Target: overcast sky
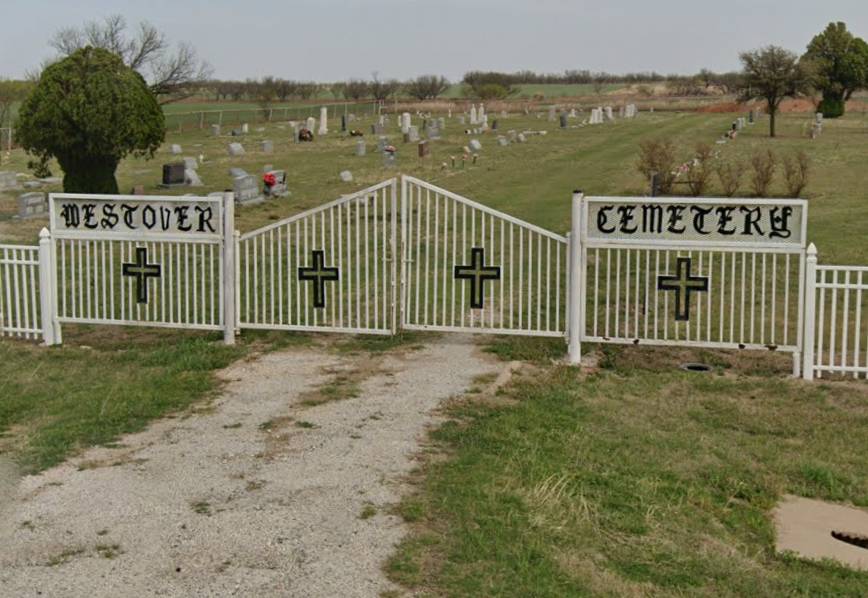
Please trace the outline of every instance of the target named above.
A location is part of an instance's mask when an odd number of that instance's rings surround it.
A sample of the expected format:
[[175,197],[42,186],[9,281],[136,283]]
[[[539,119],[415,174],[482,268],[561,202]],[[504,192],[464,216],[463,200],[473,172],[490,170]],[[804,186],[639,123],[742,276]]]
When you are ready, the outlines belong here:
[[420,74],[442,74],[456,81],[469,69],[558,72],[568,69],[603,70],[618,73],[653,70],[664,73],[693,73],[704,67],[716,70],[738,69],[738,52],[772,43],[801,53],[810,39],[830,21],[844,20],[855,34],[868,39],[868,0],[636,0],[632,1],[525,0],[0,0],[0,77],[18,77],[53,54],[46,42],[55,30],[114,13],[123,15],[131,25],[144,19],[159,27],[173,41],[189,41],[212,65],[218,78],[242,78],[272,75],[285,78],[330,81],[354,77],[369,78],[374,70],[383,78],[406,78]]

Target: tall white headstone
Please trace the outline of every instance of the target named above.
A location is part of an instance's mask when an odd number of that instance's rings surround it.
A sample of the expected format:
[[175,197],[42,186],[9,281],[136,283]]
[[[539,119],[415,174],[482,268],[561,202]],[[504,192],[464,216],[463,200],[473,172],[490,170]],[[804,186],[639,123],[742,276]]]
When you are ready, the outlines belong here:
[[478,110],[477,115],[478,124],[487,124],[487,117],[485,111],[484,105],[480,102]]
[[318,133],[320,135],[326,135],[328,132],[328,110],[326,106],[320,108],[320,121]]
[[306,121],[306,127],[311,133],[314,129],[316,124],[316,119],[313,117],[308,117]]
[[477,123],[477,110],[475,105],[471,105],[469,119],[470,124],[472,125],[476,125]]
[[403,112],[401,119],[401,126],[402,134],[407,134],[412,123],[411,120],[411,114],[408,112]]

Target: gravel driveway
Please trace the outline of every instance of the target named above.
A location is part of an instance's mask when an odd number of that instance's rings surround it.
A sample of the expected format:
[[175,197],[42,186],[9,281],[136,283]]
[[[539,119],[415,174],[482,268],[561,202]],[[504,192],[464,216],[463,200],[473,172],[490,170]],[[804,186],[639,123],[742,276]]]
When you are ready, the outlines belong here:
[[431,412],[443,400],[467,390],[475,376],[495,372],[500,367],[480,353],[472,343],[456,336],[416,350],[376,358],[356,397],[308,405],[310,396],[345,370],[359,367],[360,358],[307,349],[275,353],[230,367],[221,374],[229,381],[219,399],[192,415],[158,421],[143,432],[122,438],[117,448],[95,448],[51,470],[21,479],[12,492],[0,496],[0,595],[5,596],[333,596],[375,596],[394,588],[380,569],[405,531],[401,520],[389,512],[402,493],[402,476],[410,471],[426,427],[437,420]]

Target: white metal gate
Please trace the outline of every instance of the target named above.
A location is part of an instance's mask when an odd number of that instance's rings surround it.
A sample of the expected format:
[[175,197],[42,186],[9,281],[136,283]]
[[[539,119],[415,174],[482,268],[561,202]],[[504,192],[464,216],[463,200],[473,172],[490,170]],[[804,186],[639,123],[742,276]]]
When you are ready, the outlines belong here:
[[240,236],[237,245],[237,293],[238,321],[241,328],[320,331],[381,334],[393,334],[396,325],[397,261],[397,180],[393,179]]
[[404,176],[402,180],[402,325],[406,329],[474,332],[563,337],[566,331],[568,250],[566,238],[415,178]]
[[0,245],[0,336],[13,336],[31,339],[35,339],[41,336],[43,332],[40,314],[41,297],[39,247],[30,246]]
[[[50,200],[54,272],[52,284],[57,323],[111,324],[213,330],[224,329],[225,296],[224,273],[224,238],[232,223],[231,202],[224,197],[173,197],[52,194]],[[229,214],[224,213],[224,204],[229,205]]]

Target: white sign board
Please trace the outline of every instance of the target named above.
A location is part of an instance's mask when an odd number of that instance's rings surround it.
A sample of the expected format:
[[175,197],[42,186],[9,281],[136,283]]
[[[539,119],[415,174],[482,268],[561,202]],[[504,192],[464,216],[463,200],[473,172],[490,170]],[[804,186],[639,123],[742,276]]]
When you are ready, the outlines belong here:
[[108,195],[51,194],[50,199],[50,217],[52,234],[58,238],[90,238],[128,240],[175,240],[179,238],[201,241],[222,239],[223,211],[222,197],[167,197]]
[[751,247],[804,248],[807,218],[807,202],[802,200],[752,199],[632,198],[588,197],[583,199],[585,207],[583,236],[590,243],[606,243],[681,246],[730,246]]

